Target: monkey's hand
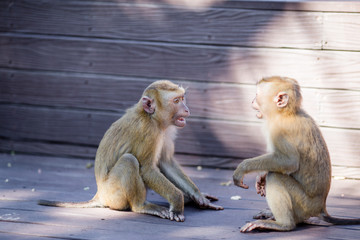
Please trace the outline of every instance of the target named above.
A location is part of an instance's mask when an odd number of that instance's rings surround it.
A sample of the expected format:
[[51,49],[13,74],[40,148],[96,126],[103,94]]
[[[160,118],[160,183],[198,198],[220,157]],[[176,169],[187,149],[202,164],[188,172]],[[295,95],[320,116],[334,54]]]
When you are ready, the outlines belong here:
[[221,210],[225,209],[221,206],[219,206],[211,203],[211,201],[216,201],[219,199],[211,195],[204,193],[199,193],[199,194],[192,196],[191,197],[191,198],[200,208],[205,209]]
[[266,196],[265,185],[266,187],[266,179],[267,173],[261,175],[256,177],[256,180],[255,187],[257,191],[257,194],[259,194],[264,197]]
[[244,173],[240,172],[241,171],[236,170],[233,176],[233,180],[235,185],[242,188],[247,189],[249,188],[249,186],[243,183]]

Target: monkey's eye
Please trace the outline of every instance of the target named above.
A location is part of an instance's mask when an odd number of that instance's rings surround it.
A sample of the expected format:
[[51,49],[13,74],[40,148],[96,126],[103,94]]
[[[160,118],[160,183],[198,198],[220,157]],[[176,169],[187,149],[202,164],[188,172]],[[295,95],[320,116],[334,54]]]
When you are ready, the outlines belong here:
[[180,101],[180,99],[178,98],[176,98],[173,100],[175,104],[178,104]]

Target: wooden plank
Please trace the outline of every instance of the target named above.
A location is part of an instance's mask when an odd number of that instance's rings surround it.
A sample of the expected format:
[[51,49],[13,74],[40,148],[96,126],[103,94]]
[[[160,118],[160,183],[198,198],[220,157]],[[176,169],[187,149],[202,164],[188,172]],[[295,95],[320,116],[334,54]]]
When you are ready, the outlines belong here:
[[[0,154],[0,163],[2,167],[0,171],[1,176],[10,179],[2,187],[2,189],[11,189],[21,185],[27,187],[30,191],[33,186],[41,185],[41,189],[36,189],[36,193],[43,192],[47,192],[52,191],[58,193],[65,191],[77,191],[81,189],[77,194],[80,199],[84,199],[91,198],[96,191],[96,187],[93,168],[86,168],[88,163],[93,163],[94,159],[84,159],[47,156],[40,156],[20,154]],[[216,185],[220,185],[223,180],[231,180],[233,171],[235,165],[229,170],[216,168],[208,169],[205,161],[199,165],[205,167],[200,170],[196,166],[187,167],[183,167],[184,171],[193,179],[200,184],[199,179],[205,179],[216,182]],[[338,188],[345,179],[359,179],[360,169],[341,166],[332,166],[333,172],[335,188]],[[188,157],[189,161],[196,162],[199,156],[181,155],[176,155],[180,158]],[[347,190],[343,190],[348,196],[356,196],[355,192]],[[332,205],[342,206],[344,203],[331,202]],[[91,187],[88,191],[83,190],[83,186]],[[75,186],[72,182],[78,183]],[[70,176],[71,181],[67,181]],[[11,167],[7,166],[10,162]],[[199,157],[205,159],[206,157]]]
[[58,35],[73,35],[91,37],[111,38],[141,40],[192,43],[221,44],[225,45],[312,48],[320,49],[322,44],[322,22],[315,19],[321,19],[322,13],[285,12],[279,11],[259,11],[223,8],[210,8],[203,11],[190,11],[186,8],[160,5],[158,1],[151,4],[132,4],[117,2],[88,2],[84,4],[78,1],[51,1],[44,5],[44,2],[20,1],[8,7],[5,1],[0,6],[4,20],[0,24],[0,30],[27,33],[36,33]]
[[91,74],[55,73],[9,70],[0,69],[0,102],[23,103],[33,105],[40,105],[67,108],[83,108],[85,109],[117,111],[123,114],[125,109],[135,104],[140,98],[144,90],[150,83],[155,81],[150,79],[99,75]]
[[[360,50],[360,46],[357,40],[359,36],[352,30],[357,28],[360,23],[360,14],[338,13],[324,13],[327,4],[311,3],[318,5],[320,12],[285,11],[281,7],[278,11],[260,10],[250,10],[238,9],[234,6],[230,8],[206,8],[201,11],[192,11],[180,3],[178,7],[166,6],[153,1],[152,4],[135,4],[120,2],[88,2],[84,4],[78,1],[52,1],[45,4],[28,1],[18,1],[10,6],[8,2],[4,1],[0,3],[1,14],[5,20],[0,22],[0,30],[9,32],[36,33],[58,35],[75,35],[79,36],[173,42],[219,44],[237,46],[278,47],[322,49]],[[296,4],[276,2],[284,7]],[[336,2],[336,11],[344,4]],[[303,6],[310,3],[298,2],[296,6]],[[232,5],[231,1],[227,1],[224,5]],[[262,2],[263,6],[270,3]],[[84,11],[88,14],[78,14]],[[245,4],[242,0],[239,4]],[[353,4],[351,9],[356,8]]]
[[[42,224],[35,224],[32,222],[1,221],[3,232],[12,234],[16,233],[21,235],[30,236],[41,238],[45,237],[46,238],[67,239],[74,240],[97,239],[89,229],[84,228],[80,228],[69,225],[59,225],[61,226]],[[97,233],[100,235],[105,235],[109,232],[101,229],[97,229]],[[126,235],[126,233],[123,234]]]
[[[112,113],[81,111],[19,106],[11,106],[3,105],[0,109],[0,129],[1,136],[12,140],[33,140],[46,142],[47,141],[62,144],[75,144],[96,147],[105,131],[110,125],[114,121],[120,116],[116,113]],[[236,122],[190,118],[187,126],[179,132],[176,149],[178,153],[200,155],[204,155],[213,157],[248,158],[264,153],[265,149],[265,141],[261,131],[261,124],[255,123]],[[334,165],[359,166],[360,146],[360,131],[348,129],[322,128],[323,133],[328,145]],[[63,154],[64,150],[58,150]],[[81,154],[82,150],[77,153]]]
[[[0,109],[0,115],[4,116],[0,121],[1,136],[13,139],[30,139],[66,143],[83,144],[89,146],[97,146],[106,130],[121,115],[111,113],[80,111],[69,110],[28,107],[2,106]],[[249,130],[249,124],[253,128],[257,128],[257,124],[250,124],[230,123],[218,121],[208,121],[204,120],[190,119],[188,127],[179,132],[179,138],[177,151],[181,153],[204,154],[219,156],[230,156],[227,154],[235,154],[236,157],[245,158],[261,151],[265,147],[258,144],[251,144],[250,139],[256,139]],[[239,139],[247,139],[239,146],[233,142]]]
[[341,166],[335,165],[337,166],[332,166],[332,174],[334,177],[334,179],[344,180],[347,179],[360,180],[360,168],[355,168],[343,166]]
[[[61,143],[71,143],[84,144],[90,146],[97,146],[106,130],[110,127],[111,123],[117,120],[122,115],[111,113],[82,111],[55,109],[51,110],[47,108],[24,107],[8,106],[5,105],[0,107],[0,115],[3,116],[0,120],[0,129],[4,130],[1,135],[8,138],[24,140],[29,139],[51,141]],[[75,129],[79,130],[78,134],[73,133]],[[87,133],[81,132],[86,129]],[[89,121],[85,119],[92,119]]]
[[[23,153],[41,155],[47,155],[69,157],[76,157],[88,159],[95,159],[96,149],[97,151],[97,146],[88,146],[72,144],[59,144],[51,142],[46,142],[31,140],[27,141],[4,139],[0,139],[0,151],[9,153],[13,152],[17,154],[19,153]],[[182,154],[176,153],[176,159],[180,164],[188,166],[202,166],[216,168],[235,168],[242,160],[238,158],[220,157],[193,155]]]
[[90,158],[94,159],[96,154],[97,146],[88,146],[72,144],[57,143],[37,141],[33,139],[26,141],[22,140],[4,139],[0,138],[0,151],[7,152],[11,152],[11,151],[23,153],[28,153],[40,155],[53,155],[69,157]]
[[[9,140],[0,138],[0,151],[10,153],[11,151],[18,155],[19,153],[54,156],[75,157],[90,159],[95,159],[95,157],[97,146],[87,146],[72,144],[58,144],[50,142],[34,141]],[[359,159],[350,152],[343,151],[339,150],[343,147],[332,141],[328,141],[329,146],[332,159],[333,169],[333,176],[338,178],[355,179],[360,180],[359,165],[360,167]],[[192,155],[177,153],[175,157],[180,164],[186,166],[198,166],[214,168],[220,168],[235,169],[242,160],[239,158]],[[346,139],[347,138],[345,134],[336,132],[328,136],[326,134],[326,141],[330,138],[334,138],[339,135]],[[349,158],[345,161],[343,159],[345,158]]]
[[[215,6],[222,7],[226,7],[234,9],[270,10],[293,11],[309,11],[332,12],[351,12],[360,13],[360,4],[358,0],[350,1],[338,1],[316,0],[266,0],[268,1],[260,0],[252,0],[248,1],[244,0],[214,1],[205,1],[198,3],[194,3],[189,1],[183,0],[178,1],[167,1],[172,5],[180,6],[185,7],[191,10],[202,10],[205,8]],[[153,2],[153,0],[148,0],[145,2]]]
[[[24,200],[24,195],[29,200],[38,200],[36,199],[52,196],[51,199],[65,200],[82,201],[90,198],[96,193],[96,185],[94,175],[92,169],[85,169],[85,161],[71,158],[59,158],[40,156],[19,155],[8,157],[2,154],[0,158],[1,166],[5,166],[9,162],[13,163],[12,168],[0,168],[1,175],[9,179],[9,181],[0,183],[3,193],[0,199],[9,201],[10,199],[19,201]],[[237,188],[232,185],[229,187],[222,187],[221,191],[214,191],[211,187],[220,187],[221,183],[232,179],[233,170],[208,169],[204,168],[200,171],[193,167],[184,167],[184,171],[193,179],[200,188],[216,194],[223,199],[226,195],[231,196]],[[331,207],[340,208],[346,207],[350,202],[351,198],[356,198],[358,194],[352,190],[354,184],[347,185],[346,183],[356,183],[356,181],[342,180],[334,179],[331,191],[331,195],[342,198],[341,202],[335,199],[329,199],[328,203]],[[33,206],[34,203],[27,203],[21,204],[21,209],[38,211],[44,208],[40,206]],[[246,199],[252,201],[258,198],[252,189],[252,192],[247,192]],[[164,201],[150,191],[148,197],[157,201]],[[247,182],[252,182],[255,175],[251,174],[246,179]],[[84,186],[89,186],[91,190],[85,191],[83,190]],[[42,169],[41,174],[38,174],[37,169]],[[23,194],[23,198],[18,198],[19,194]],[[34,185],[36,187],[35,191],[31,191]],[[17,191],[6,191],[13,189]],[[76,166],[71,167],[72,163]],[[7,195],[4,198],[3,194]]]
[[[255,111],[251,108],[251,103],[256,93],[256,89],[255,85],[243,85],[203,83],[193,83],[189,82],[184,84],[188,87],[188,93],[187,97],[189,105],[193,115],[200,117],[240,121],[258,121],[255,116]],[[360,108],[360,91],[337,90],[302,88],[303,100],[303,108],[316,120],[319,125],[328,127],[347,128],[360,129],[360,111],[356,111]]]
[[330,154],[331,160],[332,160],[332,164],[337,165],[349,166],[358,167],[360,166],[360,140],[359,131],[331,128],[322,128],[322,132],[325,139],[327,143]]
[[360,130],[360,91],[352,91],[330,90],[311,89],[303,90],[304,104],[304,108],[308,110],[311,115],[315,118],[319,125],[324,126],[334,127],[349,128]]
[[[27,199],[32,200],[37,200],[36,196],[51,193],[62,198],[58,200],[65,200],[74,192],[78,191],[72,199],[81,201],[91,198],[96,192],[96,185],[93,170],[85,168],[87,161],[74,158],[66,158],[46,156],[39,156],[18,154],[14,155],[4,154],[0,154],[0,163],[2,167],[0,169],[1,176],[9,179],[9,181],[0,182],[2,189],[15,189],[19,191],[22,189],[28,192]],[[220,184],[226,180],[232,180],[233,169],[228,170],[203,168],[199,170],[195,167],[183,167],[184,171],[202,188],[209,188],[205,185],[224,186]],[[345,207],[347,204],[347,198],[356,198],[358,194],[352,190],[353,184],[347,185],[343,183],[356,183],[356,181],[342,180],[335,178],[332,185],[331,194],[344,198],[341,202],[331,200],[327,202],[333,207]],[[42,207],[23,204],[21,209],[36,210],[41,210]],[[1,200],[17,199],[14,192],[6,197],[1,196]],[[342,173],[344,177],[347,172],[337,170],[341,167],[332,167],[337,177],[336,172]],[[250,200],[257,200],[256,195],[250,194],[246,197]],[[251,181],[256,174],[249,174],[246,181]],[[224,193],[231,195],[231,189],[225,188]],[[150,192],[149,197],[160,200]],[[360,169],[352,168],[353,175],[357,169],[357,175]],[[91,187],[88,191],[83,190],[84,186]],[[5,166],[9,163],[13,164],[10,168]],[[197,157],[192,157],[195,162]],[[30,190],[35,186],[35,191]],[[219,197],[224,195],[222,193]],[[345,196],[340,195],[345,194]]]
[[113,74],[151,78],[165,78],[183,80],[188,79],[213,82],[254,83],[263,76],[278,75],[290,76],[299,80],[302,86],[360,90],[360,73],[356,68],[360,61],[360,52],[320,51],[281,49],[259,49],[185,45],[173,44],[165,44],[108,40],[94,40],[75,38],[36,37],[8,34],[0,34],[0,51],[4,53],[0,57],[0,67],[42,70]]
[[323,18],[324,30],[324,49],[333,49],[340,50],[342,49],[355,51],[359,51],[360,49],[359,41],[357,41],[360,36],[358,31],[354,31],[354,29],[359,29],[360,25],[360,14],[352,13],[343,14],[337,13],[333,13],[331,14],[324,14]]
[[[39,238],[39,236],[33,236],[25,235],[17,233],[3,232],[0,231],[0,238],[3,240],[38,240]],[[49,238],[42,236],[42,239],[52,239],[54,238]]]
[[[48,107],[76,108],[96,110],[106,110],[123,113],[125,109],[131,106],[137,102],[146,86],[151,83],[154,79],[109,76],[90,74],[78,74],[35,72],[12,70],[0,70],[0,102],[50,106]],[[174,81],[187,88],[187,102],[192,116],[197,117],[241,121],[256,121],[255,112],[250,105],[256,91],[254,85],[243,85],[207,83],[184,81]],[[303,88],[304,107],[315,120],[322,126],[360,129],[360,112],[354,109],[360,109],[360,91],[313,89]]]
[[[218,239],[222,238],[231,239],[257,239],[261,237],[265,239],[269,238],[284,239],[314,239],[313,235],[330,236],[332,238],[322,237],[322,239],[355,239],[359,230],[359,226],[354,226],[348,227],[344,226],[340,227],[333,226],[328,228],[324,227],[299,226],[296,231],[280,234],[277,232],[265,232],[254,234],[241,235],[238,231],[238,225],[244,224],[246,220],[251,220],[251,215],[260,210],[248,209],[241,210],[241,217],[240,221],[233,216],[239,215],[238,209],[232,209],[228,212],[206,211],[199,211],[195,209],[191,209],[190,215],[187,211],[188,217],[184,223],[177,223],[167,224],[163,222],[167,220],[158,219],[150,220],[151,216],[140,216],[137,214],[120,212],[111,216],[109,210],[99,209],[77,209],[73,210],[65,209],[60,209],[56,211],[52,210],[32,213],[37,219],[31,219],[31,213],[24,211],[18,210],[17,213],[22,215],[24,219],[29,220],[24,222],[14,221],[2,222],[2,227],[12,233],[17,232],[17,233],[65,239],[79,240],[80,239],[98,239],[102,236],[106,236],[112,239],[120,236],[126,239],[165,239]],[[81,212],[85,212],[95,214],[97,213],[98,217],[81,214]],[[355,214],[347,208],[345,214]],[[266,206],[263,201],[261,206]],[[5,210],[4,214],[9,214]],[[105,220],[100,221],[100,217]],[[301,231],[301,235],[297,232]],[[182,237],[178,237],[180,233]]]

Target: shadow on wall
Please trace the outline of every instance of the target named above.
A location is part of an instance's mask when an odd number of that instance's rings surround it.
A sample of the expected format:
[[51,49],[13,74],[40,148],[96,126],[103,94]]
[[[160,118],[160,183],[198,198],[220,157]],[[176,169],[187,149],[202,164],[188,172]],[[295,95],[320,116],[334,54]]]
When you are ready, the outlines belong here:
[[[226,8],[226,1],[181,1],[163,0],[163,7],[144,8],[137,10],[130,8],[125,10],[120,6],[122,12],[131,20],[141,18],[142,26],[136,26],[146,29],[146,38],[156,41],[164,41],[162,56],[153,63],[159,66],[153,77],[162,77],[180,81],[189,87],[188,104],[192,113],[190,124],[179,133],[181,145],[177,150],[181,152],[210,156],[236,158],[247,158],[263,153],[265,149],[265,142],[259,129],[258,121],[251,107],[251,102],[255,93],[255,82],[264,76],[283,75],[297,78],[301,82],[302,70],[310,68],[309,61],[301,61],[301,65],[296,59],[303,54],[301,50],[283,49],[281,48],[321,48],[321,23],[314,25],[312,16],[296,14],[279,10],[272,11],[237,9]],[[169,47],[166,43],[174,43],[179,45]],[[138,0],[137,3],[148,3],[146,0]],[[138,33],[129,31],[133,38]],[[288,36],[289,32],[293,32],[292,37]],[[314,58],[311,55],[304,58]],[[141,10],[141,14],[134,13]]]
[[[12,11],[25,18],[18,18],[9,11],[8,28],[14,39],[4,35],[5,46],[10,46],[0,60],[2,65],[17,72],[14,78],[28,70],[25,77],[32,78],[30,86],[38,95],[20,99],[13,102],[22,106],[8,106],[17,110],[21,107],[28,116],[33,109],[56,122],[49,128],[42,128],[42,136],[34,130],[31,137],[36,136],[38,141],[51,141],[69,144],[97,145],[103,135],[104,129],[128,107],[138,101],[140,92],[153,80],[168,79],[189,86],[188,102],[192,115],[188,126],[179,133],[177,152],[228,158],[248,158],[264,152],[265,142],[261,134],[260,125],[250,105],[255,93],[255,82],[264,76],[281,75],[296,78],[308,93],[310,88],[339,88],[357,85],[349,76],[341,82],[330,75],[328,65],[332,72],[350,71],[338,59],[347,55],[341,51],[323,51],[323,12],[283,11],[287,3],[276,3],[277,10],[245,9],[242,1],[182,1],[164,0],[160,1],[142,0],[131,2],[113,0],[104,2],[88,2],[84,4],[76,2],[49,1],[46,7],[39,3],[31,8],[31,13],[25,11],[28,7],[29,2],[16,3]],[[73,116],[74,121],[59,121],[56,114]],[[54,124],[67,130],[68,135],[56,128]],[[33,115],[35,120],[40,122],[41,116]],[[79,136],[91,136],[90,140]],[[318,105],[313,103],[306,106],[312,107]],[[55,94],[48,94],[49,88]],[[78,134],[71,133],[75,128]]]

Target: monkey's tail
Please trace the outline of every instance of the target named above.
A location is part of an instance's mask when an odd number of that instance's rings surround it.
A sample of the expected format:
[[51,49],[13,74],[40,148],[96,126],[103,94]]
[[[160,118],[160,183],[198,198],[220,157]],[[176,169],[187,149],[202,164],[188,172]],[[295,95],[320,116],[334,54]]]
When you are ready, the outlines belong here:
[[337,225],[353,225],[360,224],[360,218],[349,219],[345,218],[341,218],[333,217],[328,214],[326,210],[325,210],[320,214],[320,218],[325,221],[332,224]]
[[94,199],[91,200],[83,202],[63,202],[57,201],[39,200],[38,203],[39,205],[56,207],[75,208],[99,208],[104,207],[104,206]]

